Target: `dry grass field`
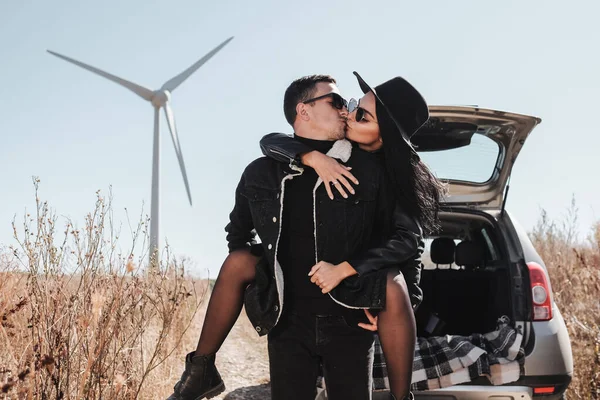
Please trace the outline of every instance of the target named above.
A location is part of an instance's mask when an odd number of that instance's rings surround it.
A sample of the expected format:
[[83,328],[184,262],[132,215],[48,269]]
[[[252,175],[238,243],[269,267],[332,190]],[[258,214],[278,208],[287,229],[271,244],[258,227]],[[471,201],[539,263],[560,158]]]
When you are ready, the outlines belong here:
[[[113,233],[110,200],[98,195],[94,210],[86,216],[85,227],[79,228],[58,220],[47,204],[37,198],[37,209],[14,226],[15,247],[0,249],[0,399],[158,399],[167,397],[182,371],[184,354],[194,349],[200,329],[209,288],[208,282],[192,280],[185,270],[185,262],[178,261],[166,251],[157,267],[149,271],[141,267],[148,255],[116,254],[118,238]],[[564,315],[571,337],[575,362],[575,373],[568,392],[568,399],[599,399],[600,392],[600,223],[595,226],[584,241],[576,241],[573,227],[576,216],[573,207],[566,223],[551,222],[543,211],[538,226],[530,233],[549,270],[555,298]],[[245,318],[241,317],[216,360],[228,387],[221,399],[259,399],[267,391],[268,369],[265,340],[256,335]],[[134,237],[143,248],[147,221],[141,221]]]

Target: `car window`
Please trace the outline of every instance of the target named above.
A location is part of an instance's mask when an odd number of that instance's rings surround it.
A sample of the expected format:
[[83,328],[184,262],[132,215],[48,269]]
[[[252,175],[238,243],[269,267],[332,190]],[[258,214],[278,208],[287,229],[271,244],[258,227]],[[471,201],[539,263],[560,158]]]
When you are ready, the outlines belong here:
[[491,179],[500,151],[500,146],[494,141],[488,137],[477,133],[473,135],[470,145],[454,149],[435,151],[424,151],[419,153],[422,159],[436,175],[440,179],[465,181],[476,183],[484,183]]

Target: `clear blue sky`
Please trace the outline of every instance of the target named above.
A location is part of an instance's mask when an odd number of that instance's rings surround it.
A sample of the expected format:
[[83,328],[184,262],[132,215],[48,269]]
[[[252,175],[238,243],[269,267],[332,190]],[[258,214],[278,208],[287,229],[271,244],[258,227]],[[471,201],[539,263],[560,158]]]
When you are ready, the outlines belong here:
[[516,163],[507,207],[530,230],[544,207],[554,219],[563,217],[573,194],[580,208],[580,230],[584,235],[600,212],[598,172],[599,129],[594,119],[598,113],[600,85],[600,31],[596,20],[600,12],[599,2],[518,1],[486,2],[319,1],[288,2],[276,1],[122,1],[86,2],[67,0],[60,2],[26,1],[0,2],[0,164],[3,187],[0,203],[0,247],[13,243],[10,221],[35,207],[31,175],[41,177],[41,194],[60,215],[72,217],[81,227],[85,214],[93,209],[96,191],[113,187],[115,217],[126,225],[124,207],[136,219],[144,203],[148,214],[150,197],[153,108],[142,99],[113,83],[47,54],[49,48],[155,90],[229,36],[236,38],[173,93],[173,105],[194,201],[190,208],[169,135],[162,116],[162,236],[167,238],[176,254],[192,258],[196,273],[209,270],[214,277],[227,253],[223,230],[233,203],[233,193],[244,166],[259,155],[258,139],[270,131],[291,131],[282,114],[282,94],[291,80],[310,73],[332,73],[346,97],[360,95],[351,70],[357,70],[374,85],[396,75],[404,76],[422,92],[430,104],[471,104],[538,116],[544,120],[528,140]]

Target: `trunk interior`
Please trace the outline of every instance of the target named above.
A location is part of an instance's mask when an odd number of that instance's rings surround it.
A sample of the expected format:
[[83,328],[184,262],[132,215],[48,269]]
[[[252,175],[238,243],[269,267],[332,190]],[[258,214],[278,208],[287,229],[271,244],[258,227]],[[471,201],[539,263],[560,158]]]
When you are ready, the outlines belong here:
[[440,213],[442,229],[435,237],[428,238],[423,260],[424,267],[421,279],[421,287],[423,291],[423,301],[416,312],[417,332],[419,337],[450,335],[469,335],[475,333],[485,333],[495,330],[498,318],[505,315],[513,320],[511,309],[511,290],[509,268],[505,247],[501,241],[493,218],[484,213],[467,211],[461,212],[452,211]]

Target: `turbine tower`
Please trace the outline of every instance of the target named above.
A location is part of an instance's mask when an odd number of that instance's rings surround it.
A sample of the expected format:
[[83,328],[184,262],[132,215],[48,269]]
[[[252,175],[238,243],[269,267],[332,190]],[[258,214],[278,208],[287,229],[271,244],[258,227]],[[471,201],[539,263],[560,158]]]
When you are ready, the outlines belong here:
[[151,263],[158,260],[159,241],[160,177],[160,151],[159,128],[159,110],[163,108],[181,170],[190,205],[192,205],[192,200],[184,162],[175,123],[174,115],[170,105],[171,93],[199,68],[234,38],[230,37],[180,74],[165,82],[160,89],[153,91],[132,82],[123,79],[94,67],[49,50],[46,50],[51,54],[110,80],[123,86],[151,103],[154,108],[154,119],[153,142],[151,202],[150,237],[149,259]]

